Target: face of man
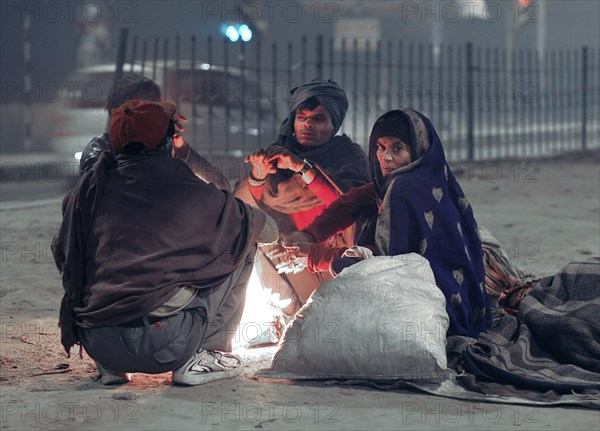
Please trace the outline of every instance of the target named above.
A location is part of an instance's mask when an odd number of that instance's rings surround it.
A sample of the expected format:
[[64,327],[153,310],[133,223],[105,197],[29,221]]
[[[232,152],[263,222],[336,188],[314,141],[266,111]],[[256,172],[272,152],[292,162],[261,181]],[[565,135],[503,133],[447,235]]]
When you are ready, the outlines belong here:
[[377,141],[377,158],[384,176],[401,167],[408,165],[411,161],[411,155],[410,146],[399,138],[391,136],[382,136]]
[[330,113],[323,105],[319,105],[313,110],[304,110],[296,112],[294,123],[294,130],[297,142],[304,146],[319,146],[328,142],[334,135],[336,131],[333,125]]

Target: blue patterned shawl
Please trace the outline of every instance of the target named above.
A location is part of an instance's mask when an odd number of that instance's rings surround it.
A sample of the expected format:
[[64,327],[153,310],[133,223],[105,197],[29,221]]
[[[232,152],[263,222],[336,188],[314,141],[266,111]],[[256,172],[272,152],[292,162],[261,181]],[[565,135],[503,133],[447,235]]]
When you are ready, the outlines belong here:
[[[395,255],[416,252],[422,255],[429,261],[439,287],[445,295],[450,323],[448,334],[475,337],[490,327],[490,311],[486,309],[486,296],[484,282],[485,273],[482,250],[472,209],[447,163],[439,137],[429,119],[415,111],[407,109],[400,111],[390,111],[379,118],[374,127],[369,144],[369,157],[378,194],[382,202],[376,228],[376,245],[381,255]],[[377,124],[386,121],[393,121],[403,116],[409,120],[411,138],[412,162],[383,177],[376,156]]]

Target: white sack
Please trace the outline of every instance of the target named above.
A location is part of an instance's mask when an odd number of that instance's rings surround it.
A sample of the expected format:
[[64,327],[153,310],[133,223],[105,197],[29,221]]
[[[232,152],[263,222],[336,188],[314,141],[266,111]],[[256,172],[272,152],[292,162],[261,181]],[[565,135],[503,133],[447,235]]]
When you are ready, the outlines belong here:
[[418,254],[412,253],[407,255],[381,256],[360,262],[344,270],[338,277],[319,286],[286,329],[274,358],[270,369],[260,370],[256,375],[278,378],[398,379],[440,381],[454,373],[447,369],[446,350],[446,334],[450,321],[445,310],[445,298],[437,286],[428,261]]

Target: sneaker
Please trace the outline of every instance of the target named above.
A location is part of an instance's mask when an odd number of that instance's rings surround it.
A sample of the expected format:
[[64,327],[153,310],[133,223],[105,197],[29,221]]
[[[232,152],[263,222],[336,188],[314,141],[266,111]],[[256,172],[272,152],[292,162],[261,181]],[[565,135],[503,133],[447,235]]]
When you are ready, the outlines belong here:
[[101,380],[102,384],[107,385],[113,385],[126,383],[131,381],[132,374],[124,372],[115,372],[107,369],[102,366],[96,361],[96,366],[101,376]]
[[201,349],[196,353],[181,367],[173,371],[172,378],[173,383],[183,385],[198,385],[218,380],[234,377],[242,373],[243,368],[242,359],[238,356],[233,354]]

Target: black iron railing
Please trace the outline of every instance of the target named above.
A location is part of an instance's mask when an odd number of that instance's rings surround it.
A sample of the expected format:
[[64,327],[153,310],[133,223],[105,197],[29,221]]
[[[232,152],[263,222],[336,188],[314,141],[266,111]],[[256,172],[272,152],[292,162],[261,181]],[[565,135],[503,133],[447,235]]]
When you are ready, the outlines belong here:
[[350,107],[341,131],[348,134],[366,149],[370,129],[376,118],[387,110],[410,107],[427,115],[436,127],[450,160],[474,160],[551,155],[557,153],[600,146],[600,49],[587,47],[542,51],[522,49],[511,52],[500,48],[480,48],[471,43],[463,45],[412,43],[391,40],[372,43],[355,40],[335,40],[317,36],[311,40],[304,36],[299,45],[255,42],[244,43],[186,38],[163,39],[162,56],[159,50],[160,40],[143,41],[139,57],[136,35],[129,44],[126,32],[121,39],[118,61],[124,73],[136,70],[154,79],[162,86],[166,98],[175,101],[189,118],[187,138],[198,150],[216,157],[242,157],[253,149],[267,145],[276,139],[278,127],[286,112],[291,88],[313,78],[334,79],[346,89]]

